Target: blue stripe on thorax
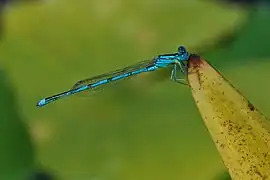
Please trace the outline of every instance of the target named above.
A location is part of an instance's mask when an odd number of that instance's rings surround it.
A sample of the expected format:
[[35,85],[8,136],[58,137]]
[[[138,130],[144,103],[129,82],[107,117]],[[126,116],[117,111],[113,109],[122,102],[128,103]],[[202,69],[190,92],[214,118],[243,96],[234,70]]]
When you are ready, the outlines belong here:
[[161,55],[156,58],[155,65],[159,67],[160,68],[166,67],[171,64],[175,63],[175,62],[178,58],[178,54],[176,53],[174,54],[167,54]]

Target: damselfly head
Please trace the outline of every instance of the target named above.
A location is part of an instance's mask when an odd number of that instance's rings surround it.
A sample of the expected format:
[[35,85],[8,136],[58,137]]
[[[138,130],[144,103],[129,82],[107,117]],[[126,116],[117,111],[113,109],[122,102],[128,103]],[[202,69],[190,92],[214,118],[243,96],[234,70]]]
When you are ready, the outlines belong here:
[[179,55],[182,55],[187,53],[187,51],[185,47],[184,46],[180,46],[179,45],[178,50]]
[[181,57],[181,60],[188,60],[189,55],[185,47],[183,46],[179,46],[178,49],[179,56]]

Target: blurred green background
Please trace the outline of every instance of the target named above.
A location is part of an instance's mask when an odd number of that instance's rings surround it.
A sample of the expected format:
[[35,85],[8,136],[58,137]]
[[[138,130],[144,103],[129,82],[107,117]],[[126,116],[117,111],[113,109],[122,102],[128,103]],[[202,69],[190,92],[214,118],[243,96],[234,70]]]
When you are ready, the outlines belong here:
[[[150,58],[159,54],[175,52],[179,45],[185,45],[191,51],[200,54],[218,69],[246,96],[266,115],[270,115],[268,109],[270,105],[269,84],[270,11],[266,5],[253,7],[226,4],[210,0],[125,0],[45,0],[41,2],[29,3],[16,3],[6,6],[2,14],[3,23],[0,52],[0,180],[45,180],[49,179],[70,180],[165,180],[213,180],[230,179],[195,106],[190,91],[187,87],[174,83],[166,76],[158,81],[160,71],[152,75],[144,74],[104,91],[85,98],[77,96],[67,98],[42,108],[36,108],[36,102],[40,99],[68,89],[78,80],[109,71]],[[39,172],[50,174],[53,178],[46,177]]]

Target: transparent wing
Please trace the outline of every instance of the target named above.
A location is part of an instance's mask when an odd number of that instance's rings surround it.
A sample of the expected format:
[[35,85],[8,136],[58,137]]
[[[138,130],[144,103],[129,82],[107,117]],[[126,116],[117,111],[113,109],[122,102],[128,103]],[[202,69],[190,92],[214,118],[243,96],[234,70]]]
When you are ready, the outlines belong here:
[[[108,79],[119,76],[119,75],[134,71],[150,66],[154,64],[154,60],[145,60],[147,61],[142,61],[136,64],[119,69],[116,70],[111,72],[99,75],[76,82],[73,86],[72,89],[75,89],[83,86],[92,84],[102,80]],[[89,90],[94,91],[102,89],[106,86],[107,86],[117,81],[110,81],[109,83],[98,86],[93,89],[89,89]],[[122,79],[127,79],[128,77],[124,78]],[[129,77],[131,77],[130,75]]]

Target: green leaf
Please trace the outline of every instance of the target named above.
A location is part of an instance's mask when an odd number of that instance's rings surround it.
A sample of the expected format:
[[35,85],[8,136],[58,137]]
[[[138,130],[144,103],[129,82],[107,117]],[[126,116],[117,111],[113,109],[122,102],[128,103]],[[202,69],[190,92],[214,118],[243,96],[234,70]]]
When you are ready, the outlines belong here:
[[14,94],[14,90],[11,86],[4,72],[0,70],[0,179],[16,180],[20,180],[24,177],[28,176],[33,166],[33,149],[27,129],[19,112],[19,108],[17,106],[16,98]]
[[228,32],[223,35],[217,43],[213,47],[206,49],[202,52],[198,54],[209,60],[215,64],[221,65],[227,65],[231,66],[236,63],[238,64],[242,64],[255,59],[265,59],[270,56],[269,46],[270,46],[270,13],[270,8],[267,6],[258,6],[258,7],[250,9],[249,17],[246,23],[235,32]]

